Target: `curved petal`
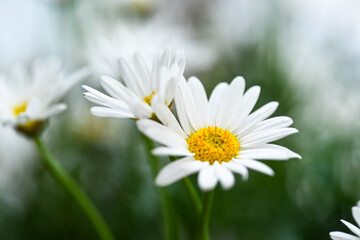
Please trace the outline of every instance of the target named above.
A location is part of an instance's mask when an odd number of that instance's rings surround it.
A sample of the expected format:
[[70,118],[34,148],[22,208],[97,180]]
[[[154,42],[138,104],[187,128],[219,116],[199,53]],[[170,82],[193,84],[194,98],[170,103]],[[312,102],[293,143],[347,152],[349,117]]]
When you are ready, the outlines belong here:
[[360,207],[356,206],[354,207],[352,207],[352,214],[357,224],[360,226]]
[[190,152],[186,149],[175,148],[165,147],[158,147],[152,150],[152,154],[159,156],[193,156],[196,155]]
[[154,96],[152,107],[155,113],[158,118],[163,124],[163,125],[168,127],[177,133],[184,138],[187,138],[187,135],[181,127],[173,114],[167,106],[163,103],[159,101],[158,100],[157,96]]
[[234,176],[230,170],[220,164],[217,161],[214,163],[215,167],[216,174],[223,189],[227,190],[233,187],[235,182],[235,180]]
[[182,99],[189,122],[191,125],[193,129],[198,130],[202,127],[201,118],[201,117],[198,112],[196,107],[194,98],[186,80],[184,78],[180,80],[179,85],[179,90],[182,97]]
[[232,119],[236,119],[236,122],[232,122],[230,126],[235,126],[234,130],[235,129],[239,128],[243,123],[243,122],[252,110],[254,107],[259,97],[261,88],[258,86],[254,86],[249,89],[246,92],[243,96],[240,103],[238,104],[236,109],[234,109],[234,118]]
[[241,144],[241,147],[247,148],[249,147],[253,147],[280,139],[287,136],[298,132],[298,130],[294,128],[282,128],[280,129],[273,129],[257,133],[247,135],[240,139]]
[[207,167],[202,169],[199,173],[198,178],[198,184],[201,190],[204,191],[208,191],[214,189],[218,181],[218,178],[216,174],[215,169],[213,165],[208,165]]
[[247,168],[242,165],[237,163],[233,161],[228,161],[230,162],[226,162],[222,163],[223,165],[233,172],[236,173],[240,174],[242,176],[243,180],[247,180],[248,178],[248,172]]
[[136,122],[139,129],[142,132],[147,136],[157,142],[162,144],[166,146],[178,148],[183,147],[181,148],[187,149],[187,143],[185,139],[169,128],[166,127],[154,121],[146,119],[143,119]]
[[330,232],[330,235],[331,239],[336,240],[359,240],[359,237],[354,236],[346,233],[340,232]]
[[238,120],[235,109],[237,108],[239,103],[240,103],[244,93],[245,85],[245,81],[243,77],[237,76],[230,84],[222,101],[222,106],[219,111],[218,114],[216,123],[220,125],[217,125],[221,127],[227,129],[234,125]]
[[44,120],[49,118],[66,110],[67,109],[67,105],[62,103],[58,104],[53,105],[43,113],[39,115],[39,119]]
[[222,104],[222,99],[224,95],[224,94],[228,88],[228,84],[224,82],[217,84],[213,91],[212,92],[209,99],[209,103],[210,121],[211,124],[209,125],[215,124],[217,115],[218,112],[220,107],[222,107],[221,102]]
[[106,118],[121,118],[119,119],[128,118],[135,118],[135,117],[131,112],[123,111],[120,110],[103,107],[92,107],[90,111],[91,111],[92,115],[99,117]]
[[188,81],[188,84],[194,98],[194,104],[195,102],[197,108],[197,112],[199,112],[200,116],[200,121],[202,122],[202,126],[200,127],[205,127],[209,125],[209,106],[207,96],[203,85],[198,78],[194,77],[190,77]]
[[341,222],[347,226],[350,230],[358,236],[360,237],[360,229],[354,225],[344,220],[341,220]]
[[293,120],[289,117],[284,116],[280,116],[278,117],[274,117],[260,122],[255,125],[249,129],[248,133],[254,133],[264,131],[271,129],[282,128],[286,128],[290,126],[293,122]]
[[183,100],[182,101],[182,97],[178,89],[175,94],[175,103],[177,114],[178,117],[182,127],[187,135],[190,135],[191,131],[192,131],[189,120],[187,116]]
[[187,176],[199,171],[207,166],[208,165],[204,162],[199,161],[195,160],[191,157],[187,157],[170,163],[167,165],[162,169],[160,171],[158,175],[155,180],[156,184],[159,186],[166,186],[171,184]]
[[251,128],[273,114],[277,108],[279,104],[278,102],[270,102],[263,106],[262,107],[251,114],[245,119],[244,123],[239,126],[238,127],[235,131],[236,135],[243,136],[250,132]]
[[255,148],[253,149],[249,149],[241,150],[238,157],[240,159],[259,159],[270,160],[268,159],[277,160],[287,160],[293,157],[299,157],[298,153],[297,155],[292,154],[288,151],[282,149],[266,148]]
[[267,175],[273,176],[274,175],[274,171],[268,166],[264,164],[261,162],[255,160],[249,159],[234,159],[233,161],[237,163],[241,164],[246,167],[254,170],[258,171]]

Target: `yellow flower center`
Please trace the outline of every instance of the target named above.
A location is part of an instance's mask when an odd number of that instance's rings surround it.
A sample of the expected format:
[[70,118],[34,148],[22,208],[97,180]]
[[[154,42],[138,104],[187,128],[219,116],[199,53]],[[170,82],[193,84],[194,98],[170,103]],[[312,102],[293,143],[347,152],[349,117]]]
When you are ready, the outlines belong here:
[[143,101],[147,103],[148,105],[152,105],[151,104],[152,99],[155,94],[155,93],[153,90],[152,93],[148,96],[143,99]]
[[240,150],[240,144],[237,138],[232,133],[227,130],[211,126],[203,128],[190,135],[186,140],[189,147],[189,151],[195,154],[195,159],[202,161],[208,161],[211,165],[217,160],[220,164],[224,161],[227,162],[236,156]]
[[16,115],[16,117],[20,115],[20,114],[25,112],[26,111],[28,102],[26,101],[23,102],[23,103],[16,105],[13,107],[13,113],[15,117]]
[[[17,131],[18,131],[21,133],[31,137],[35,136],[42,131],[43,127],[44,127],[45,123],[44,121],[34,120],[29,120],[24,123],[20,124],[19,124],[15,127]],[[24,101],[24,102],[14,106],[12,110],[15,117],[17,117],[22,113],[26,112],[28,104],[28,101]]]

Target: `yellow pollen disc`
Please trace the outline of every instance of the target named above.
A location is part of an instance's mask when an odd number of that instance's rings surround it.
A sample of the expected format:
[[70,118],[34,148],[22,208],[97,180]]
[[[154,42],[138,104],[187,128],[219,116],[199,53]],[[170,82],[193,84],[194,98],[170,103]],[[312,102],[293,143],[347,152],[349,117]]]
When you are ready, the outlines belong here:
[[152,97],[153,97],[155,93],[153,90],[152,93],[148,96],[143,99],[143,101],[147,103],[149,105],[151,105]]
[[26,101],[13,107],[13,113],[15,117],[16,115],[16,117],[22,113],[24,113],[26,111],[28,102]]
[[227,130],[211,126],[203,128],[190,135],[186,140],[189,147],[189,151],[195,154],[194,159],[202,161],[207,161],[212,165],[216,160],[220,163],[229,161],[236,156],[237,156],[240,150],[240,144],[237,138],[232,133]]

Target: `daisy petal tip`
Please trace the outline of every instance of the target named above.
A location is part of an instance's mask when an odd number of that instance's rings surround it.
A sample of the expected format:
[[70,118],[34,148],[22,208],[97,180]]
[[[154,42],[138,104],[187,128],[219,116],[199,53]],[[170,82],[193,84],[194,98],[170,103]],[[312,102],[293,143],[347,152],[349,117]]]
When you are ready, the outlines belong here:
[[230,190],[232,187],[233,189],[233,187],[235,184],[235,182],[230,183],[232,184],[225,184],[227,185],[223,184],[221,186],[223,190]]
[[249,177],[249,175],[248,174],[244,174],[241,176],[243,181],[247,181]]
[[199,185],[199,188],[202,190],[200,191],[207,192],[208,192],[215,189],[217,184],[214,186],[210,186],[212,187]]

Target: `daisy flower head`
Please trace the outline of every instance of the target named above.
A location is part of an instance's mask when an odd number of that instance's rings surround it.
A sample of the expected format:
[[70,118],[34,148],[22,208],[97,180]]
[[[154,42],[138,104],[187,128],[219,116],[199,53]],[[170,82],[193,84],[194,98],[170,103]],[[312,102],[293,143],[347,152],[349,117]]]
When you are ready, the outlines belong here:
[[155,141],[164,145],[153,150],[154,155],[184,156],[179,160],[173,161],[161,170],[156,179],[156,184],[160,186],[166,186],[191,174],[198,172],[198,183],[200,188],[205,191],[215,188],[218,182],[225,189],[231,188],[234,184],[235,180],[232,172],[240,174],[247,180],[249,168],[270,175],[274,174],[272,169],[256,159],[263,159],[286,160],[290,158],[300,158],[300,156],[286,148],[278,145],[268,143],[298,132],[296,128],[288,128],[293,122],[291,118],[283,116],[266,119],[272,115],[278,106],[278,102],[271,102],[251,113],[260,93],[260,87],[254,86],[244,93],[245,81],[242,77],[236,77],[230,84],[224,83],[218,84],[208,99],[203,86],[197,78],[192,77],[187,81],[182,78],[175,96],[175,104],[179,122],[169,109],[163,104],[154,100],[153,108],[156,115],[163,124],[153,121],[144,119],[137,122],[139,129],[146,135]]
[[[360,240],[360,228],[344,220],[341,220],[341,222],[347,226],[356,236],[352,235],[342,232],[334,231],[336,232],[330,232],[330,235],[331,239],[336,240]],[[360,226],[360,200],[357,204],[357,206],[352,207],[352,214],[358,226]]]
[[132,61],[128,61],[122,58],[119,63],[121,73],[124,84],[108,76],[102,76],[100,83],[105,90],[110,96],[104,94],[88,86],[82,86],[87,92],[83,93],[86,99],[100,106],[92,107],[91,112],[94,116],[110,118],[125,118],[138,119],[155,117],[153,114],[152,101],[153,97],[157,96],[158,100],[167,106],[171,105],[180,79],[183,74],[185,66],[185,60],[183,52],[172,53],[169,49],[159,52],[152,65],[148,64],[141,54],[137,53],[133,56]]
[[63,111],[67,108],[66,104],[58,102],[73,85],[81,79],[88,75],[88,69],[82,69],[66,77],[62,68],[61,61],[57,58],[50,58],[48,59],[37,59],[29,66],[22,64],[17,64],[11,68],[7,74],[0,76],[0,95],[2,98],[0,105],[1,110],[0,121],[3,125],[13,127],[20,132],[28,136],[33,136],[39,134],[43,128],[46,121],[51,117]]

